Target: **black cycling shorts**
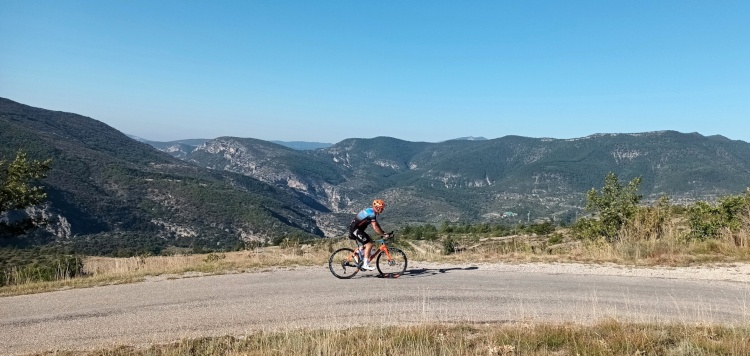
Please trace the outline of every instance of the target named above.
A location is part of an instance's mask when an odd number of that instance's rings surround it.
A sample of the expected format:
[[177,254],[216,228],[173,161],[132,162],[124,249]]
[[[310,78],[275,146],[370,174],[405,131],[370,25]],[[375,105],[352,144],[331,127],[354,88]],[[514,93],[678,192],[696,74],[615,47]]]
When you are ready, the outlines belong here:
[[350,226],[349,233],[349,238],[357,241],[363,245],[373,241],[367,233],[362,229],[358,229],[354,221]]

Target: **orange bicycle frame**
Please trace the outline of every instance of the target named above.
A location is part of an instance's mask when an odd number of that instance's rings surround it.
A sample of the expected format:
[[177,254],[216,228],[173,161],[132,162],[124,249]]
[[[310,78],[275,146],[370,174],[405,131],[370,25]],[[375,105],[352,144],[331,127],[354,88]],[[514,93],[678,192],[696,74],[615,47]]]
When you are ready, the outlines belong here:
[[[376,259],[378,255],[379,255],[384,252],[386,256],[389,261],[392,259],[389,251],[386,244],[385,245],[384,240],[377,240],[373,242],[379,242],[382,244],[374,251],[376,252],[372,253],[369,259],[372,260]],[[358,243],[357,242],[358,247],[347,259],[347,261],[351,261],[354,257],[358,250],[364,248],[364,246]]]

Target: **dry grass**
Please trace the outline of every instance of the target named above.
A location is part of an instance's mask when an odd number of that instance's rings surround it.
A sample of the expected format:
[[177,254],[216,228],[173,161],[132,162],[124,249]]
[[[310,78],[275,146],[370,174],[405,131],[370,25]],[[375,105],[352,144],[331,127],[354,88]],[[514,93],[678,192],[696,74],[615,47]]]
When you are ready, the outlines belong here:
[[[748,236],[735,234],[721,239],[702,241],[687,241],[668,236],[657,239],[624,239],[610,244],[604,240],[592,241],[576,241],[566,238],[560,243],[549,244],[550,237],[526,236],[495,237],[451,236],[458,244],[455,252],[445,255],[441,241],[397,241],[397,246],[405,250],[410,261],[453,263],[498,263],[551,262],[610,263],[645,266],[684,266],[706,263],[750,261],[750,249],[745,242]],[[205,254],[122,258],[98,257],[89,257],[84,260],[85,277],[67,278],[50,282],[34,282],[0,287],[0,296],[45,292],[62,289],[142,281],[145,277],[164,275],[177,277],[186,273],[215,274],[242,272],[282,267],[326,265],[331,252],[340,247],[354,247],[353,241],[344,239],[333,239],[310,244],[286,243],[281,246],[265,247],[247,251]]]
[[[690,241],[678,241],[674,239],[644,240],[625,240],[614,243],[602,241],[570,241],[552,245],[546,243],[547,237],[523,236],[512,236],[499,238],[489,238],[459,237],[460,246],[457,252],[447,255],[443,251],[440,241],[398,241],[398,247],[406,251],[409,259],[413,261],[470,263],[487,262],[576,262],[679,266],[707,262],[727,262],[750,261],[750,248],[737,247],[728,240]],[[314,244],[295,244],[284,246],[258,248],[250,251],[189,255],[120,258],[92,257],[85,260],[84,271],[91,276],[126,276],[135,278],[163,274],[180,274],[188,272],[217,273],[245,271],[276,267],[325,265],[331,252],[340,247],[355,247],[350,240],[337,239]]]
[[239,337],[228,336],[182,340],[176,343],[139,348],[127,346],[92,351],[70,352],[51,352],[46,355],[297,355],[524,355],[750,355],[750,328],[740,327],[679,325],[627,324],[612,320],[593,325],[561,324],[540,324],[534,325],[516,324],[490,325],[462,324],[454,325],[434,324],[394,327],[368,328],[352,328],[341,330],[295,330],[276,332],[258,332]]
[[549,237],[539,236],[516,236],[497,238],[481,238],[463,236],[453,237],[459,245],[455,252],[449,255],[444,254],[439,241],[408,241],[402,243],[411,260],[465,263],[490,262],[567,262],[600,264],[605,263],[645,266],[686,266],[699,264],[745,262],[750,261],[750,247],[736,245],[732,239],[722,239],[701,241],[697,240],[686,240],[675,237],[647,240],[625,239],[610,243],[603,239],[582,241],[566,238],[561,242],[552,244]]

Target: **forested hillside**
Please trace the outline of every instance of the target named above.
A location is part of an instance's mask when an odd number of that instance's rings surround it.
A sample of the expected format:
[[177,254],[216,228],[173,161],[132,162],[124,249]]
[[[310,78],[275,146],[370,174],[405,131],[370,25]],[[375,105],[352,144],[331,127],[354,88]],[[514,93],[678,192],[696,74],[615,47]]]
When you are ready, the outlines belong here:
[[166,152],[176,145],[186,145],[172,152],[175,157],[129,137],[96,120],[78,115],[35,108],[0,98],[0,159],[10,159],[20,150],[28,152],[31,159],[53,159],[48,178],[43,181],[49,196],[49,205],[29,212],[47,216],[49,223],[45,228],[59,238],[85,242],[111,252],[135,240],[158,249],[170,246],[229,248],[243,241],[275,241],[291,236],[341,236],[352,214],[369,204],[375,198],[385,199],[389,205],[382,218],[387,227],[416,223],[466,222],[517,223],[549,220],[571,222],[582,213],[586,191],[601,185],[602,178],[612,171],[624,181],[641,176],[640,192],[647,202],[665,194],[678,204],[742,193],[750,184],[750,144],[721,137],[668,131],[633,134],[601,134],[570,140],[509,136],[487,140],[454,140],[438,143],[405,141],[393,138],[347,139],[332,146],[313,150],[296,150],[279,144],[251,138],[225,137],[209,140],[180,140],[158,147]]
[[279,186],[292,187],[335,212],[351,213],[367,205],[373,197],[382,197],[389,202],[388,219],[399,223],[457,221],[498,221],[507,210],[525,216],[527,220],[538,219],[573,220],[581,211],[586,192],[597,186],[610,171],[626,180],[642,176],[641,192],[648,201],[667,194],[678,204],[702,200],[711,201],[721,196],[740,193],[750,185],[750,144],[717,136],[706,137],[696,133],[684,134],[672,130],[634,134],[600,134],[570,140],[510,136],[489,140],[453,140],[439,143],[411,142],[385,137],[369,139],[347,139],[331,147],[312,151],[292,151],[265,141],[227,137],[207,142],[184,158],[201,166],[239,172]]
[[145,144],[132,139],[99,121],[79,115],[30,107],[5,99],[0,100],[0,160],[12,159],[19,150],[28,152],[30,159],[52,159],[51,168],[43,182],[50,200],[41,213],[51,216],[45,229],[55,232],[57,239],[86,240],[104,252],[121,248],[131,248],[130,241],[141,240],[137,245],[158,249],[168,246],[230,248],[241,241],[256,240],[266,241],[296,235],[324,235],[315,223],[314,216],[319,213],[315,204],[307,205],[295,191],[266,184],[248,176],[221,170],[210,170],[176,159]]

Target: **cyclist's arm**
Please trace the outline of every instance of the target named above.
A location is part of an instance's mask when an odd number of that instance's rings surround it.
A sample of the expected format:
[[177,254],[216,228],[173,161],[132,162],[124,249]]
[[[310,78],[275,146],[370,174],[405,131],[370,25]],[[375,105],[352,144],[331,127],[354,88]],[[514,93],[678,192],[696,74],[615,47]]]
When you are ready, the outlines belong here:
[[382,237],[384,237],[388,234],[385,233],[377,222],[378,221],[373,220],[371,223],[372,226],[374,231],[379,235]]

